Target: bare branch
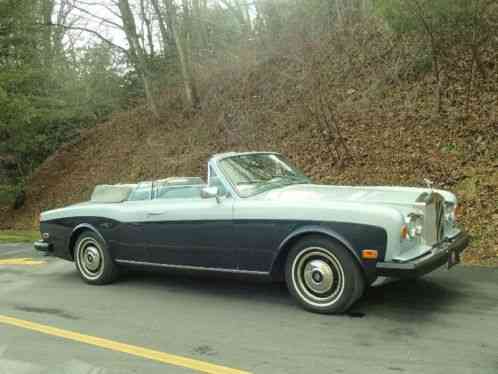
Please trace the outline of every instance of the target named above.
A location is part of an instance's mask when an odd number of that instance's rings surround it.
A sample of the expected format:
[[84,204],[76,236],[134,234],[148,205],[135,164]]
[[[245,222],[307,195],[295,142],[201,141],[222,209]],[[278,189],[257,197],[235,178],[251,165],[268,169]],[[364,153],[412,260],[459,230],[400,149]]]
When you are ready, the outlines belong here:
[[100,21],[103,23],[110,25],[120,30],[123,30],[123,26],[117,23],[105,18],[99,16],[92,13],[85,9],[79,7],[75,5],[73,5],[74,9],[75,9],[92,17]]
[[88,28],[77,26],[71,26],[60,24],[49,23],[45,24],[41,23],[37,23],[36,25],[46,27],[60,27],[69,30],[77,30],[86,32],[92,34],[97,37],[104,42],[113,47],[120,50],[121,51],[128,55],[128,53],[129,53],[127,49],[114,43],[110,40],[98,32],[94,30]]
[[117,18],[121,18],[119,13],[111,7],[100,1],[93,1],[77,0],[73,0],[73,4],[79,3],[85,6],[93,6],[100,7],[105,9],[110,13]]

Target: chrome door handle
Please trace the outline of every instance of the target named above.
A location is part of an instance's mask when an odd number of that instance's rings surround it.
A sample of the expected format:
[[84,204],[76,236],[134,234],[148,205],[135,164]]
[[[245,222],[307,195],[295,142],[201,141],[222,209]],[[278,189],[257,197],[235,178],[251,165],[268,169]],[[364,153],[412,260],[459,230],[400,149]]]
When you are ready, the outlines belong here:
[[163,215],[167,213],[166,211],[161,211],[163,212],[149,212],[148,211],[147,216],[151,217],[149,216],[158,216]]

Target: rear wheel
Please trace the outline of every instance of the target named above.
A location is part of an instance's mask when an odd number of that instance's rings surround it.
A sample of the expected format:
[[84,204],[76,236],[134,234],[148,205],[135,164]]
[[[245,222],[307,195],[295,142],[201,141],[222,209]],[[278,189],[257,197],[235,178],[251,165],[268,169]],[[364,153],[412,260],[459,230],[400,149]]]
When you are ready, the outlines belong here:
[[102,285],[110,283],[117,279],[118,275],[118,270],[117,266],[112,259],[104,242],[94,233],[90,231],[84,231],[78,238],[75,245],[74,256],[76,267],[84,281],[90,284]]
[[288,287],[292,295],[304,308],[313,312],[330,314],[346,312],[354,302],[362,296],[365,288],[365,284],[362,272],[355,260],[345,247],[325,237],[314,236],[305,238],[297,243],[291,250],[287,259],[285,274]]

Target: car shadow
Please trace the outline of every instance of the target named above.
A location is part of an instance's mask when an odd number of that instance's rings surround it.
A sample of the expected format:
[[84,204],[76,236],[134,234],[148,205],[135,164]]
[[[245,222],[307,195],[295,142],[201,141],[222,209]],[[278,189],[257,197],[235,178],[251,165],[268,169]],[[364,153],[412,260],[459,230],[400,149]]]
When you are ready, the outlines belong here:
[[[453,279],[449,279],[445,274],[436,276],[407,281],[392,281],[382,285],[368,288],[364,296],[354,305],[346,316],[352,318],[358,318],[374,316],[387,317],[403,321],[431,321],[434,314],[448,311],[472,297],[471,293],[462,291],[466,283]],[[298,308],[288,291],[284,283],[273,283],[261,280],[235,278],[227,276],[211,276],[143,271],[130,271],[116,284],[123,287],[153,288],[157,290],[195,294],[204,297],[211,297],[222,300],[227,298],[245,300],[249,299],[255,303],[269,303],[292,308]]]
[[409,321],[414,322],[429,322],[433,320],[435,315],[447,312],[464,304],[471,296],[467,293],[462,291],[460,285],[452,280],[451,282],[441,276],[436,278],[430,277],[411,280],[392,280],[385,284],[368,288],[365,293],[363,298],[356,303],[351,310],[351,313],[363,313],[366,315],[376,315],[405,322]]
[[[461,274],[438,272],[426,277],[408,281],[393,281],[367,289],[364,295],[350,310],[345,316],[349,318],[378,317],[404,321],[430,322],[439,315],[456,310],[466,310],[467,305],[479,306],[483,310],[495,307],[498,300],[480,291],[478,287],[465,279],[468,274],[460,269]],[[191,296],[211,299],[215,302],[227,300],[244,302],[249,299],[252,303],[286,308],[300,310],[290,295],[284,283],[273,283],[260,279],[235,277],[230,275],[198,274],[189,274],[165,271],[135,269],[125,272],[117,282],[104,288],[109,291],[108,287],[112,287],[112,292],[126,295],[131,288],[139,292],[148,290],[155,291],[150,293],[154,297],[171,295],[172,293],[187,294]],[[75,270],[60,275],[66,284],[81,284],[81,279]]]
[[118,282],[124,286],[129,286],[159,289],[166,290],[170,293],[187,293],[210,297],[239,299],[244,300],[248,298],[255,302],[266,303],[273,303],[293,305],[285,283],[277,283],[271,282],[262,278],[251,278],[222,274],[188,274],[166,271],[150,271],[135,270],[127,272]]

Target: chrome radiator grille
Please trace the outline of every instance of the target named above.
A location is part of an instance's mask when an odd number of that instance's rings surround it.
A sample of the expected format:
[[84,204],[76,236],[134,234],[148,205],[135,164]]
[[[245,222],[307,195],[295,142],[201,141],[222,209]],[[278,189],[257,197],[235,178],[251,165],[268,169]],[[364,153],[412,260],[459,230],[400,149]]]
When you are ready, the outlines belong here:
[[444,199],[440,198],[436,199],[435,200],[435,215],[436,219],[435,226],[436,237],[436,241],[439,242],[444,239]]
[[432,194],[428,200],[426,207],[424,235],[426,243],[430,245],[440,242],[444,239],[444,231],[445,225],[444,218],[445,214],[444,209],[444,198],[440,195],[436,193],[432,193]]

